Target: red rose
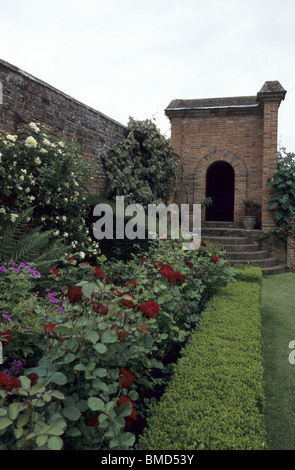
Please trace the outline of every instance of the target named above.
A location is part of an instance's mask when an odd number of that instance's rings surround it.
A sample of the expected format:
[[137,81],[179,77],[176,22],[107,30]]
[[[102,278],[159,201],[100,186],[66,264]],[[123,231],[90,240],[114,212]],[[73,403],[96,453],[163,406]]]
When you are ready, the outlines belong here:
[[201,244],[201,246],[206,247],[207,246],[206,241],[205,243],[202,239]]
[[30,379],[31,383],[31,386],[35,385],[38,381],[38,375],[35,373],[31,373],[26,376]]
[[54,332],[54,327],[55,329],[56,324],[47,324],[46,326],[45,324],[43,328],[45,332],[46,334],[48,330],[49,332],[52,333]]
[[65,256],[68,262],[76,260],[75,259],[75,258],[70,256],[68,253],[66,256]]
[[7,375],[4,373],[0,372],[0,388],[1,388],[7,391],[11,391],[15,388],[19,388],[21,385],[19,378],[12,378]]
[[279,208],[279,206],[275,206],[274,209],[274,210],[278,210]]
[[5,329],[4,331],[0,333],[0,340],[2,344],[3,347],[7,346],[10,343],[11,339],[11,330],[9,329]]
[[178,271],[175,272],[175,277],[177,281],[183,282],[184,278],[183,280],[183,275]]
[[172,268],[166,266],[164,267],[160,270],[161,275],[163,278],[167,278],[172,272],[173,275],[173,272]]
[[99,313],[100,309],[102,306],[102,304],[95,302],[94,304],[93,302],[92,308],[95,313]]
[[114,324],[111,326],[111,330],[117,329],[117,335],[120,342],[124,341],[125,337],[125,332],[121,329],[117,326],[119,325]]
[[185,258],[184,261],[187,267],[188,266],[190,268],[192,268],[194,265],[189,259]]
[[102,306],[100,309],[99,313],[102,315],[106,315],[108,312],[108,307],[106,306]]
[[98,423],[98,419],[97,414],[93,414],[91,421],[89,421],[87,422],[87,426],[91,426],[91,427]]
[[211,256],[211,260],[215,265],[218,261],[218,257],[214,255]]
[[61,343],[62,343],[67,339],[65,338],[58,337],[58,336],[54,331],[54,327],[55,329],[56,324],[47,324],[46,326],[45,324],[43,328],[46,334],[49,330],[49,334],[50,333],[52,334],[48,336],[51,338],[56,339]]
[[156,302],[152,301],[148,301],[145,303],[140,305],[140,311],[141,311],[143,316],[147,318],[153,318],[158,317],[159,313],[159,306]]
[[58,270],[56,268],[52,267],[49,269],[49,272],[55,276],[58,276],[59,274]]
[[124,404],[125,403],[131,403],[132,409],[132,410],[131,414],[127,417],[125,417],[126,424],[129,426],[131,426],[132,422],[137,420],[136,413],[136,411],[131,401],[128,397],[121,396],[117,401],[117,406],[118,408]]
[[135,379],[132,373],[129,371],[123,368],[120,368],[119,383],[123,388],[127,388],[131,386]]
[[163,262],[161,261],[156,261],[152,263],[154,267],[154,268],[158,269],[163,267]]
[[129,287],[130,285],[130,288],[134,289],[136,286],[136,281],[129,281],[131,282],[127,282],[125,285],[125,287]]
[[133,300],[131,300],[122,298],[121,302],[123,306],[129,307],[130,308],[134,306],[134,302],[132,301],[136,299],[135,298],[132,294],[128,293],[124,293],[120,295],[131,297]]
[[103,280],[105,277],[104,273],[99,269],[100,268],[95,267],[93,273],[93,274],[101,280]]
[[82,288],[78,286],[68,286],[68,293],[67,293],[69,300],[71,303],[75,303],[81,300],[83,294],[82,293]]

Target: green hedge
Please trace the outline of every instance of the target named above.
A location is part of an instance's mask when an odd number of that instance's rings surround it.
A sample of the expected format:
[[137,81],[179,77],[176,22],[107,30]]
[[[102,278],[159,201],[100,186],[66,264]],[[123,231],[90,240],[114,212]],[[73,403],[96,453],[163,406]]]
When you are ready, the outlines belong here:
[[209,301],[198,325],[184,349],[181,357],[176,365],[172,378],[160,402],[151,409],[147,421],[147,425],[139,440],[137,450],[260,450],[265,448],[264,401],[261,332],[260,303],[261,283],[237,281],[230,284]]
[[234,272],[235,270],[235,278],[240,281],[251,282],[255,282],[261,285],[262,285],[262,281],[263,277],[261,268],[259,267],[254,267],[242,266],[240,267],[235,267]]

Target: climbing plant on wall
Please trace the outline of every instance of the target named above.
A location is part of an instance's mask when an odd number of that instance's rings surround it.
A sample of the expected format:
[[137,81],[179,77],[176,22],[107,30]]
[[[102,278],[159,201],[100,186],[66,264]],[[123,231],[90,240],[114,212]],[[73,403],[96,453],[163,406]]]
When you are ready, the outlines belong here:
[[292,220],[295,215],[295,153],[287,153],[285,149],[281,149],[278,153],[277,162],[277,168],[274,170],[273,175],[267,182],[268,187],[274,190],[269,202],[269,208],[273,213],[276,226],[282,230],[287,232],[290,228],[294,221]]
[[149,120],[140,121],[130,118],[124,138],[108,152],[102,156],[103,162],[106,174],[108,178],[108,184],[106,195],[111,198],[118,196],[124,196],[126,203],[138,203],[144,206],[150,203],[157,203],[162,202],[166,204],[171,200],[175,187],[177,179],[179,165],[178,158],[173,150],[170,141],[162,135],[153,121]]

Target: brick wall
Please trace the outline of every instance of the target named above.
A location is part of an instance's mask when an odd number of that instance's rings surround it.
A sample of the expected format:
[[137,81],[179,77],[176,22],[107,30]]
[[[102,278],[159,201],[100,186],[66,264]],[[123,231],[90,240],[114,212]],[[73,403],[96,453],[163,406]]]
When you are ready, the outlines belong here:
[[[286,93],[278,82],[267,82],[257,96],[192,100],[173,100],[165,111],[171,122],[171,138],[174,149],[180,156],[183,169],[183,183],[178,194],[179,202],[192,204],[201,202],[206,196],[206,179],[207,171],[211,164],[218,161],[225,161],[233,167],[235,174],[234,203],[234,222],[238,226],[245,211],[242,200],[252,198],[262,205],[260,219],[263,228],[273,225],[271,215],[267,208],[270,193],[266,186],[266,180],[271,175],[276,162],[278,110],[281,101]],[[204,210],[201,218],[206,219]]]
[[295,237],[291,236],[289,236],[287,240],[287,263],[289,263],[290,267],[290,268],[294,273],[295,271]]
[[94,157],[96,162],[95,175],[92,192],[101,193],[106,186],[106,179],[99,156],[123,137],[125,126],[74,99],[44,82],[34,77],[12,65],[0,60],[0,81],[3,94],[0,109],[0,127],[2,131],[14,132],[25,123],[34,121],[51,127],[53,132],[61,133],[65,139],[73,139],[77,144],[82,155],[86,157]]

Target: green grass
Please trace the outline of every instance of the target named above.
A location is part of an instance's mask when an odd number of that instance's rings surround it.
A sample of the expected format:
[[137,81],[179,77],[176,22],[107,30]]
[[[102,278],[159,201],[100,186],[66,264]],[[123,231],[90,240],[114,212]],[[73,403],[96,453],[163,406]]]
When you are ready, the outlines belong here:
[[263,278],[262,301],[261,313],[262,317],[262,326],[263,348],[266,412],[267,445],[269,450],[295,450],[295,364],[290,364],[289,359],[290,352],[289,343],[295,339],[295,273],[286,273]]

